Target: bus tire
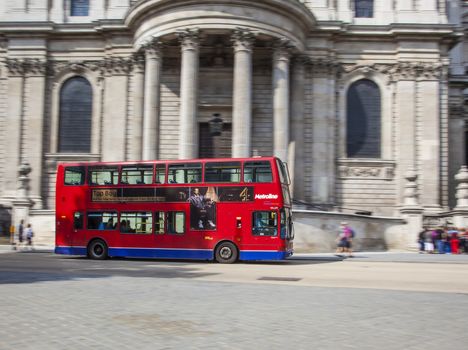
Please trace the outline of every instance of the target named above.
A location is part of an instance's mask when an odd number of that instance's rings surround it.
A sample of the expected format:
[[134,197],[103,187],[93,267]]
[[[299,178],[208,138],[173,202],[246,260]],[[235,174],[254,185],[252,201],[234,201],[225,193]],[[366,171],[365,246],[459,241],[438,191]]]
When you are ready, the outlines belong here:
[[223,242],[222,242],[216,247],[215,252],[215,259],[218,263],[229,264],[236,262],[238,258],[238,250],[235,244],[231,242],[227,241]]
[[88,246],[88,257],[95,260],[103,260],[107,259],[108,255],[108,248],[105,242],[99,239],[95,240],[93,240]]

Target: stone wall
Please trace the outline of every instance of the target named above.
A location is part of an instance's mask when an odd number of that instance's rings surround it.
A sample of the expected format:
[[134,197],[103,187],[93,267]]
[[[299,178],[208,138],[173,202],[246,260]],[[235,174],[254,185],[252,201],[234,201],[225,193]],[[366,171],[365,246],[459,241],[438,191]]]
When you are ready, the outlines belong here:
[[294,247],[296,253],[311,252],[333,252],[336,248],[336,238],[338,234],[340,223],[346,221],[354,230],[356,235],[354,239],[353,247],[355,251],[374,251],[397,250],[407,250],[411,245],[412,238],[406,231],[406,226],[404,220],[397,218],[372,216],[352,215],[335,212],[328,212],[301,210],[293,210],[295,234]]

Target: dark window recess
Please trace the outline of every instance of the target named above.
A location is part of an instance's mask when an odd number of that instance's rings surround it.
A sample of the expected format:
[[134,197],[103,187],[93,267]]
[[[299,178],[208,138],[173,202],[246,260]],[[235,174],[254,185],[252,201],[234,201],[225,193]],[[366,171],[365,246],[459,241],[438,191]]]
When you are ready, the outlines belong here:
[[372,18],[373,16],[374,1],[372,0],[355,0],[355,17],[366,18]]
[[58,151],[68,153],[89,153],[91,149],[91,126],[92,104],[92,89],[90,84],[85,78],[79,77],[75,77],[66,81],[63,85],[60,94],[60,114]]
[[89,0],[71,0],[70,3],[70,15],[73,16],[88,16],[89,14]]
[[356,82],[351,85],[348,91],[347,98],[347,157],[354,158],[380,158],[381,154],[381,97],[379,88],[375,83],[367,79],[363,79]]
[[199,158],[222,158],[231,157],[232,131],[232,125],[229,123],[223,123],[223,129],[221,135],[217,136],[210,135],[210,129],[208,123],[200,123],[199,136]]

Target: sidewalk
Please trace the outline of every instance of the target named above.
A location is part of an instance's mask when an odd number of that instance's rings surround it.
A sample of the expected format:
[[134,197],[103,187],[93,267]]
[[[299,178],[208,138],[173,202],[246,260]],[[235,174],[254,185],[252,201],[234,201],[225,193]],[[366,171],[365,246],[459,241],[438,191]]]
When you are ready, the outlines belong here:
[[352,258],[344,256],[342,257],[337,256],[333,253],[298,253],[293,255],[290,259],[293,260],[325,260],[353,262],[393,262],[416,263],[434,263],[457,264],[468,264],[468,254],[419,254],[418,252],[396,251],[386,251],[382,252],[354,252]]
[[50,252],[50,253],[54,252],[55,247],[50,245],[34,245],[32,251],[29,246],[24,246],[19,249],[21,250],[16,250],[10,245],[0,245],[0,254],[4,253],[21,252],[41,252],[39,253]]
[[[420,254],[417,252],[393,251],[385,251],[383,252],[355,252],[353,257],[351,258],[344,256],[337,256],[333,253],[297,253],[288,259],[294,261],[308,261],[312,260],[317,261],[335,261],[358,262],[391,262],[414,263],[434,263],[457,264],[468,264],[468,254],[461,254],[457,255],[451,254]],[[30,251],[27,246],[23,247],[19,250],[14,250],[11,245],[0,245],[0,254],[5,253],[19,252],[30,253],[53,253],[55,248],[53,245],[34,245],[34,249]]]

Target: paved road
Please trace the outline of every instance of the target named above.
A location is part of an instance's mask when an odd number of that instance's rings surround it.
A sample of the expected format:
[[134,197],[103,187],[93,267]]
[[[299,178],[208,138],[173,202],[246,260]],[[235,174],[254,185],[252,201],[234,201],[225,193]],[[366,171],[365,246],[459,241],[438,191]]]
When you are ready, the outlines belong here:
[[307,255],[286,262],[224,265],[214,263],[116,259],[99,262],[38,252],[0,254],[0,349],[82,349],[88,347],[99,349],[312,349],[466,349],[464,335],[468,309],[468,260],[465,256],[449,258],[412,255],[393,255],[391,259],[378,254],[358,254],[358,258],[342,260],[328,255]]

